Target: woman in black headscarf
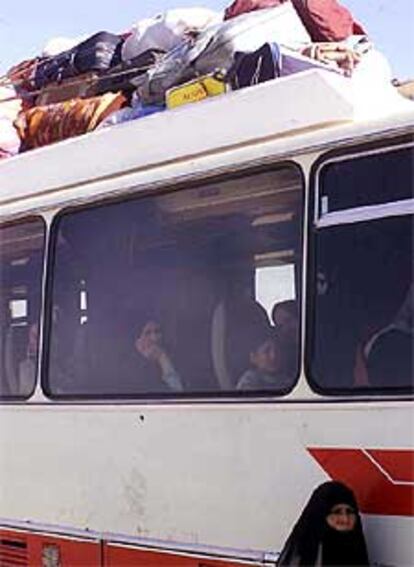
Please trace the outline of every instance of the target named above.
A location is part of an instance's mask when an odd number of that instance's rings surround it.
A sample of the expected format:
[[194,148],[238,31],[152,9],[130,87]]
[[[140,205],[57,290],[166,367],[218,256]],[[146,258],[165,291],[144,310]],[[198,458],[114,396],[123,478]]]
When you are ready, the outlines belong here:
[[123,368],[124,384],[129,393],[164,393],[172,391],[183,391],[182,380],[176,371],[164,345],[162,329],[157,314],[148,310],[143,310],[130,317],[126,334],[127,339],[124,345],[125,351],[123,358]]
[[315,490],[292,531],[279,558],[278,566],[316,567],[339,566],[369,566],[369,561],[366,546],[356,500],[351,490],[339,482],[326,482]]

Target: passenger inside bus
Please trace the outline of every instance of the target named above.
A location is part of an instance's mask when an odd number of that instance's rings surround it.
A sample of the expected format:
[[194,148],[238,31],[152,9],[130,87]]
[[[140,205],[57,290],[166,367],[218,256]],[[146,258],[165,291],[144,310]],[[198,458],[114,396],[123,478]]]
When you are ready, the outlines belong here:
[[38,323],[32,323],[28,328],[26,355],[24,359],[19,362],[18,371],[17,395],[24,396],[29,396],[32,390],[36,375],[36,369],[38,346]]
[[386,386],[390,376],[394,376],[394,387],[403,386],[413,381],[413,359],[412,352],[414,341],[414,285],[411,284],[403,303],[391,323],[373,335],[364,348],[369,385],[380,387]]
[[137,333],[134,345],[135,349],[135,354],[133,362],[134,366],[133,370],[138,384],[138,390],[143,390],[144,392],[161,391],[181,391],[183,388],[181,379],[176,370],[164,346],[161,326],[154,316],[146,315],[141,315],[141,322],[136,325]]
[[297,303],[293,300],[287,300],[275,303],[272,309],[271,315],[272,321],[276,328],[286,336],[292,338],[292,340],[296,340],[298,327],[298,308]]
[[277,303],[273,306],[271,316],[274,325],[282,343],[284,350],[283,354],[285,358],[285,370],[287,375],[293,378],[297,369],[297,354],[299,346],[299,326],[298,305],[296,301],[292,300],[287,300]]
[[[413,178],[413,148],[402,148],[387,154],[379,153],[365,155],[358,158],[335,162],[326,166],[321,173],[320,200],[321,218],[330,219],[327,225],[321,225],[315,232],[314,250],[315,266],[315,303],[310,307],[314,325],[309,337],[312,344],[309,352],[311,356],[310,373],[319,388],[334,393],[365,388],[381,391],[391,391],[395,388],[411,389],[413,385],[413,333],[407,292],[412,287],[413,271],[413,245],[412,184],[406,181]],[[397,201],[400,205],[399,214],[389,214]],[[403,304],[407,312],[402,316]]]
[[[131,199],[66,212],[60,217],[55,244],[53,292],[53,305],[60,307],[61,321],[52,319],[48,375],[48,387],[52,395],[143,397],[244,392],[236,389],[241,377],[254,364],[260,367],[260,352],[253,352],[264,342],[262,334],[255,345],[240,338],[248,329],[252,320],[260,319],[270,331],[269,313],[276,300],[291,296],[299,299],[301,247],[300,234],[301,178],[294,168],[281,168],[207,183],[151,197]],[[282,382],[274,380],[268,389],[281,394],[287,391],[287,374],[282,373]],[[264,345],[264,358],[279,359],[279,345]],[[294,372],[288,377],[291,386],[298,366],[298,353],[295,352]],[[65,367],[66,380],[58,369]]]
[[287,373],[284,359],[283,342],[282,338],[274,334],[271,329],[258,329],[253,331],[249,339],[250,345],[245,345],[245,353],[248,353],[248,367],[237,382],[237,390],[261,390],[272,389],[283,390],[289,387],[292,382],[292,376]]
[[[412,334],[409,330],[408,316],[403,324],[396,315],[405,301],[412,278],[412,218],[408,217],[389,217],[368,222],[331,227],[319,234],[318,263],[319,273],[324,275],[324,285],[319,288],[314,313],[316,323],[314,336],[313,375],[321,387],[336,390],[362,388],[386,389],[412,386]],[[398,319],[399,330],[389,328]]]

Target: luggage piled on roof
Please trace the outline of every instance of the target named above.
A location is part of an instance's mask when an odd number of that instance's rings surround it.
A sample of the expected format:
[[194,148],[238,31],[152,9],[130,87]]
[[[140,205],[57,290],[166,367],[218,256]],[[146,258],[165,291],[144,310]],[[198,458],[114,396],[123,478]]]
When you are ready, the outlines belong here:
[[[0,101],[0,158],[88,132],[96,128],[136,119],[171,108],[315,67],[348,76],[364,67],[362,60],[373,50],[364,30],[353,18],[350,12],[335,0],[234,0],[223,15],[204,8],[173,9],[155,17],[139,20],[127,33],[119,34],[103,31],[79,40],[51,39],[40,56],[19,63],[8,71],[0,97],[11,99],[6,103]],[[389,79],[386,64],[377,73]]]

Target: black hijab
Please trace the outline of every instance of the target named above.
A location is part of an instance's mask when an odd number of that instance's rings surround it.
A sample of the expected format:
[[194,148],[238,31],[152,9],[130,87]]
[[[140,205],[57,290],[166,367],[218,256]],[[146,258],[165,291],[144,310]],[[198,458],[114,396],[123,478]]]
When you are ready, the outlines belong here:
[[[369,566],[369,561],[360,518],[356,501],[352,491],[342,483],[331,481],[321,485],[315,490],[292,531],[279,558],[278,565],[283,566],[295,565],[302,566],[315,566],[320,546],[322,550],[322,566]],[[357,515],[355,528],[350,532],[340,532],[329,527],[326,521],[327,516],[333,507],[338,504],[347,504],[355,510]]]
[[147,323],[152,322],[159,324],[160,318],[156,310],[143,308],[138,311],[131,311],[126,318],[124,325],[124,350],[120,367],[121,367],[122,384],[124,389],[131,394],[152,393],[156,393],[168,391],[167,385],[163,382],[161,370],[160,366],[153,360],[147,358],[137,351],[135,344],[136,340],[140,337]]

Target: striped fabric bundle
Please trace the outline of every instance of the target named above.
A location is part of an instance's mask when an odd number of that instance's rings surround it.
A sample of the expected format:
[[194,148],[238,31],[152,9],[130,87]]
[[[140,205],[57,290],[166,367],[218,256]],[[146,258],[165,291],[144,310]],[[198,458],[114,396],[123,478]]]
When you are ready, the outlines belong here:
[[101,96],[86,99],[76,98],[60,103],[44,106],[37,106],[21,112],[14,123],[22,143],[21,151],[44,146],[70,137],[77,136],[92,131],[111,113],[123,107],[126,102],[125,97],[120,93],[107,93]]

